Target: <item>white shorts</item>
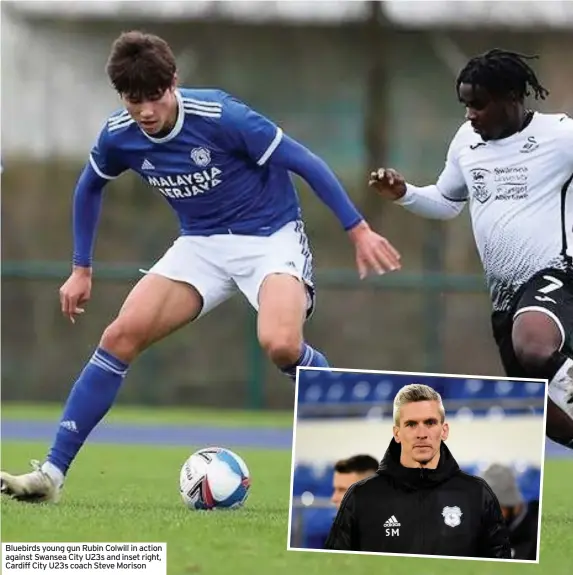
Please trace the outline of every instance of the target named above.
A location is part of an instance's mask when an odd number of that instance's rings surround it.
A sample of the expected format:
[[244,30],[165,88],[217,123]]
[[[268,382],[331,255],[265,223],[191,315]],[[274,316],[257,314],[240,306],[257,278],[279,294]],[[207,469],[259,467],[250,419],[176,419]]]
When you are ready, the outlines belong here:
[[243,293],[253,307],[258,311],[258,297],[261,284],[268,275],[278,273],[293,275],[307,286],[308,302],[307,317],[311,315],[314,307],[314,288],[312,276],[312,257],[302,221],[292,221],[268,237],[237,235],[231,234],[207,236],[180,236],[160,259],[148,270],[140,270],[145,273],[152,273],[192,285],[199,292],[203,299],[203,307],[199,317],[207,313],[239,291]]

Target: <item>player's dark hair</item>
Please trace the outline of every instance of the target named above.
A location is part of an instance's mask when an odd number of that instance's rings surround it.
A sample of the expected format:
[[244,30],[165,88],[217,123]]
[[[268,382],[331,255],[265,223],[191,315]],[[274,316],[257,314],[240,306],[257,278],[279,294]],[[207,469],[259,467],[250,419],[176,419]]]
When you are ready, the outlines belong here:
[[536,55],[531,56],[496,48],[471,59],[460,72],[457,78],[456,87],[459,94],[460,83],[471,84],[474,88],[478,85],[484,88],[491,94],[497,96],[506,96],[513,92],[521,100],[530,95],[532,89],[535,99],[544,99],[550,92],[541,85],[533,69],[527,64],[526,60],[537,59]]
[[124,95],[130,100],[139,101],[158,98],[169,88],[173,85],[176,68],[175,58],[171,49],[167,42],[158,36],[137,31],[129,31],[121,34],[113,43],[106,67],[106,71],[112,84],[118,93]]
[[348,458],[339,460],[334,466],[334,470],[339,473],[345,474],[354,473],[376,472],[379,466],[379,462],[370,455],[360,454]]

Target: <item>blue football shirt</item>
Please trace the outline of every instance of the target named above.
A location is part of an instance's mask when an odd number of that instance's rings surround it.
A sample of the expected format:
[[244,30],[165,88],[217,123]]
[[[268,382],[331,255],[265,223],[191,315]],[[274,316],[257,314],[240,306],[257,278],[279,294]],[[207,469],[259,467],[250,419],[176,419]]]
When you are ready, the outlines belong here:
[[221,90],[180,88],[176,92],[178,103],[178,116],[172,131],[164,137],[155,138],[143,132],[125,110],[111,115],[102,130],[90,154],[90,163],[99,176],[111,180],[128,170],[136,172],[165,198],[177,214],[182,235],[207,235],[230,233],[267,236],[287,223],[300,218],[300,204],[288,170],[269,163],[269,159],[283,137],[281,128],[237,99]]

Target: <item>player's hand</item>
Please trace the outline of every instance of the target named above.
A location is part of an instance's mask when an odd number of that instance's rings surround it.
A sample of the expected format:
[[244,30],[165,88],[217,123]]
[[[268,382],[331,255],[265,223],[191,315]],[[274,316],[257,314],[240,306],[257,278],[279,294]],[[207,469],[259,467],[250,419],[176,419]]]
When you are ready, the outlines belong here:
[[91,268],[74,267],[72,273],[68,279],[59,290],[61,308],[63,315],[69,318],[72,323],[75,323],[75,317],[85,312],[82,305],[90,299],[92,283],[92,272]]
[[400,258],[400,254],[387,239],[377,234],[363,221],[354,228],[349,231],[349,235],[355,246],[356,256],[356,262],[360,279],[365,278],[371,270],[379,275],[389,271],[394,271],[401,268]]
[[371,172],[368,185],[373,188],[384,198],[393,201],[400,199],[406,192],[406,183],[404,177],[395,170],[391,169],[380,168],[376,171]]

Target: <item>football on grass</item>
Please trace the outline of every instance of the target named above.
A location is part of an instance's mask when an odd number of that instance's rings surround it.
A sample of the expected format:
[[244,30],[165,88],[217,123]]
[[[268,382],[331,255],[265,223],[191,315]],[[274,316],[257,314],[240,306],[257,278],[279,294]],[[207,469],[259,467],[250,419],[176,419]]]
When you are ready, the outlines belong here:
[[219,447],[208,447],[194,453],[186,460],[181,469],[180,476],[180,491],[183,501],[188,508],[194,510],[235,509],[242,506],[245,502],[248,496],[250,488],[250,473],[243,459],[235,453],[228,449]]

